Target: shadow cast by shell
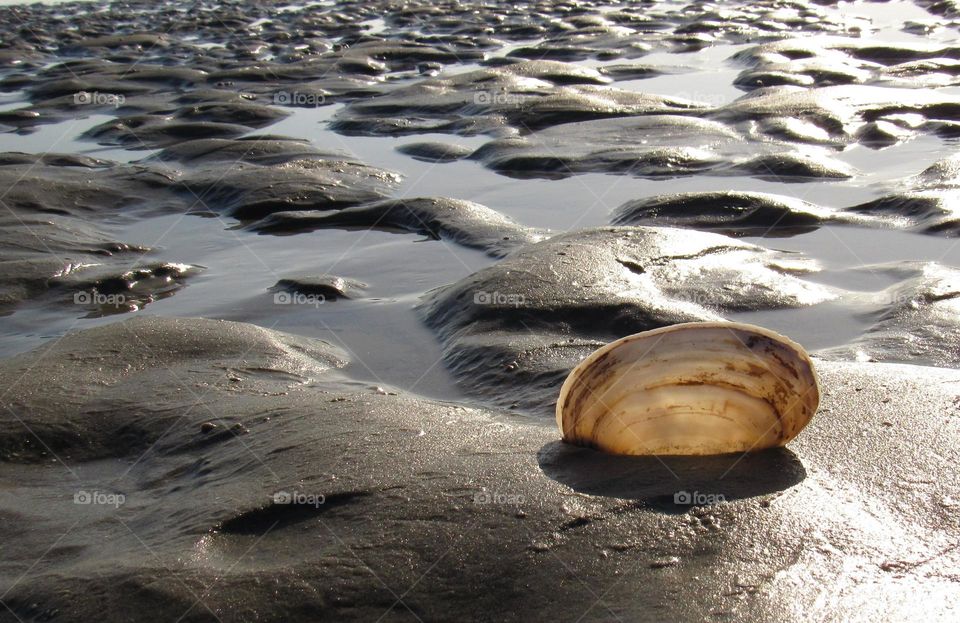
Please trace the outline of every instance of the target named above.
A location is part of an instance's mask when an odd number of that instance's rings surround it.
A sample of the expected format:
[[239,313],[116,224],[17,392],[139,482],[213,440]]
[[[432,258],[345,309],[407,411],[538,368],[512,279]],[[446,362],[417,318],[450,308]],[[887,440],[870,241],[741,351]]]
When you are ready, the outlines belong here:
[[700,506],[775,493],[791,487],[805,480],[806,470],[798,457],[787,448],[775,448],[754,453],[707,456],[632,456],[612,455],[558,441],[554,441],[543,446],[538,453],[539,466],[548,477],[581,493],[634,500],[664,512],[682,512],[692,506]]

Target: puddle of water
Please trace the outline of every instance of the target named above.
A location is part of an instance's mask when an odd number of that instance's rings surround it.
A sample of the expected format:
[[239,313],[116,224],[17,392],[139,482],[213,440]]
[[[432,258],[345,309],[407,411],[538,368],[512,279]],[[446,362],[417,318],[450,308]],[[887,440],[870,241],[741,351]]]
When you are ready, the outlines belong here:
[[0,151],[15,151],[29,153],[66,153],[83,154],[98,158],[123,162],[129,162],[146,157],[158,150],[130,150],[118,147],[106,147],[82,138],[83,133],[105,122],[114,120],[114,116],[99,113],[51,124],[43,124],[36,126],[28,132],[9,131],[0,134]]
[[26,99],[26,95],[24,91],[11,91],[13,92],[0,93],[0,111],[6,111],[13,110],[24,107],[27,104]]
[[[349,371],[357,379],[409,389],[430,397],[449,399],[459,395],[447,370],[440,362],[440,345],[433,333],[421,321],[415,309],[422,293],[461,279],[495,261],[482,253],[450,243],[426,240],[416,234],[329,229],[289,237],[262,235],[231,229],[236,223],[231,219],[204,218],[193,215],[172,215],[114,225],[110,231],[121,240],[154,247],[154,252],[142,258],[131,258],[131,266],[154,261],[172,261],[206,266],[206,271],[191,279],[175,295],[147,305],[141,313],[172,316],[217,318],[252,323],[263,327],[323,339],[352,353]],[[68,297],[55,304],[24,305],[0,321],[0,357],[31,349],[47,338],[72,330],[88,328],[126,319],[129,315],[84,319],[85,309],[71,307]],[[357,279],[369,285],[362,301],[340,300],[314,304],[278,303],[270,289],[283,277],[332,274]]]
[[838,1],[837,6],[840,13],[845,16],[864,18],[871,23],[870,38],[888,42],[922,42],[929,43],[931,39],[942,41],[955,41],[955,34],[945,27],[939,31],[920,36],[900,30],[907,21],[937,23],[943,20],[934,17],[929,13],[909,0],[896,0],[882,3],[858,0],[857,2]]
[[863,271],[855,270],[861,267],[878,264],[917,261],[929,261],[952,266],[960,266],[960,240],[953,238],[944,238],[896,230],[870,229],[855,227],[828,226],[794,238],[771,239],[743,238],[745,240],[776,249],[802,252],[818,261],[832,276],[828,281],[834,285],[853,290],[864,290]]
[[881,150],[874,149],[861,145],[854,145],[837,154],[837,158],[855,167],[858,172],[858,184],[862,186],[873,185],[891,187],[894,181],[919,173],[944,156],[950,151],[955,150],[958,143],[956,139],[943,140],[934,136],[923,135]]

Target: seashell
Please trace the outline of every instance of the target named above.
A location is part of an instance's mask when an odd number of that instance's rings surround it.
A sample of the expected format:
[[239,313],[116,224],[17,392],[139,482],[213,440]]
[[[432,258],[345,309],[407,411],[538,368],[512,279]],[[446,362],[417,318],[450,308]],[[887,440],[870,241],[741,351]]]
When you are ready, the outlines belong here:
[[731,322],[697,322],[674,325],[628,336],[601,347],[576,366],[562,385],[556,409],[557,422],[565,442],[590,447],[614,454],[639,455],[707,455],[757,450],[784,445],[795,437],[813,417],[819,402],[819,383],[810,358],[801,346],[777,333],[753,325]]

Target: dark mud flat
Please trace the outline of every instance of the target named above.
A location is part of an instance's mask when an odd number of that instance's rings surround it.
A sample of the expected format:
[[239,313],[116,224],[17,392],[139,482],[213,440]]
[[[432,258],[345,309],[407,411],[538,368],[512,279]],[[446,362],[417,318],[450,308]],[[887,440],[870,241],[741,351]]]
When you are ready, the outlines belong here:
[[[703,459],[627,459],[563,445],[552,428],[504,412],[440,402],[349,381],[339,372],[346,354],[327,344],[238,323],[198,319],[142,318],[68,336],[49,349],[13,358],[0,367],[0,378],[19,387],[0,432],[4,466],[4,574],[17,581],[4,597],[8,620],[369,620],[644,620],[724,618],[806,619],[811,611],[838,618],[936,618],[953,607],[957,562],[956,479],[959,372],[889,364],[823,363],[819,368],[828,392],[818,418],[790,450]],[[676,492],[726,496],[723,504],[688,507],[674,504]]]
[[[955,620],[960,614],[960,308],[959,13],[951,2],[526,2],[517,4],[350,2],[134,2],[0,6],[0,558],[0,621],[660,621]],[[610,456],[560,443],[552,413],[560,385],[572,368],[598,346],[628,334],[678,323],[723,319],[754,322],[787,334],[811,350],[822,384],[822,408],[787,449],[703,458]]]

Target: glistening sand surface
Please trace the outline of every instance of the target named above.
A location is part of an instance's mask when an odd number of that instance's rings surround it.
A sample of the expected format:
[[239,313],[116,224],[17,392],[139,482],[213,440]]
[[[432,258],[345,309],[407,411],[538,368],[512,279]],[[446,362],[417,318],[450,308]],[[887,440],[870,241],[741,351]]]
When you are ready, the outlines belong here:
[[[960,345],[959,80],[956,8],[949,3],[630,3],[152,2],[26,5],[0,9],[0,530],[0,621],[370,621],[954,620],[960,577],[957,458]],[[634,332],[679,322],[720,318],[752,322],[783,332],[815,353],[824,395],[821,411],[788,450],[702,459],[621,459],[559,444],[552,404],[568,371],[597,346]]]

